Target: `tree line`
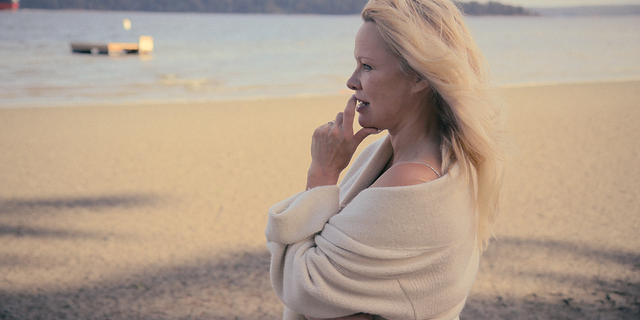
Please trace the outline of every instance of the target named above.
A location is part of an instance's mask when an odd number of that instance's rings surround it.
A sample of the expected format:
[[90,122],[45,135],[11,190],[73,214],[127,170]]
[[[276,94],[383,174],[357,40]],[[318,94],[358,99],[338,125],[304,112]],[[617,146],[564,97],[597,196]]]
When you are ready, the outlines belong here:
[[237,13],[299,13],[306,14],[310,13],[323,14],[355,14],[361,11],[368,0],[177,0],[86,0],[22,0],[20,6],[24,8],[61,9],[104,10],[135,11],[187,12]]
[[472,15],[536,15],[536,13],[526,9],[520,6],[516,7],[516,6],[505,5],[498,2],[491,1],[485,4],[482,4],[476,1],[472,1],[467,3],[463,3],[457,2],[457,4],[462,10],[465,14]]
[[[323,14],[359,14],[368,0],[177,0],[71,0],[22,0],[20,4],[21,8],[56,9],[101,10],[138,11],[185,12],[239,13],[274,13]],[[532,13],[521,7],[516,7],[493,2],[482,4],[475,1],[470,2],[455,2],[465,14],[474,15],[528,15]]]

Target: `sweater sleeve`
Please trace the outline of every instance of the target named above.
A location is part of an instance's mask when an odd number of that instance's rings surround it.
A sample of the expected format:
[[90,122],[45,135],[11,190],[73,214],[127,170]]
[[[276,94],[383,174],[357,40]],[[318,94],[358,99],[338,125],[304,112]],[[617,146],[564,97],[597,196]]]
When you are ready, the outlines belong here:
[[297,243],[321,231],[328,220],[339,211],[339,197],[340,187],[335,186],[325,186],[319,187],[299,193],[272,206],[269,212],[267,227],[265,233],[268,241],[274,242],[285,245]]
[[[315,237],[322,232],[330,218],[339,212],[340,188],[336,186],[324,186],[299,193],[272,206],[269,212],[266,234],[267,240],[267,247],[271,253],[271,281],[277,296],[286,304],[285,319],[303,319],[302,314],[322,318],[331,318],[349,315],[359,312],[353,309],[337,307],[335,301],[331,296],[338,288],[333,287],[332,280],[328,281],[327,277],[333,277],[326,273],[338,274],[336,270],[315,242]],[[336,280],[343,277],[339,276]]]
[[[427,203],[415,200],[429,201],[428,197],[418,198],[407,190],[371,190],[361,193],[339,213],[337,187],[322,187],[299,194],[275,205],[270,211],[267,232],[267,246],[271,253],[271,279],[275,292],[288,308],[285,319],[299,319],[301,314],[319,318],[336,318],[362,312],[379,315],[391,319],[454,319],[463,304],[475,276],[477,264],[473,257],[474,233],[454,214],[443,222],[440,214],[430,217],[428,212],[407,208],[405,196],[414,199],[413,204],[423,208],[428,207]],[[453,311],[454,316],[439,317],[448,311]]]

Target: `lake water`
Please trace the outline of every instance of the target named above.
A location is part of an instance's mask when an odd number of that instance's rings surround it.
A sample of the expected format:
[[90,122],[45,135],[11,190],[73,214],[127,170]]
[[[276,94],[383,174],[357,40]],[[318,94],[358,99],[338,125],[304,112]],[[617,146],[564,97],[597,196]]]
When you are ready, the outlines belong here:
[[[112,103],[198,102],[271,97],[331,95],[344,91],[346,81],[355,66],[353,55],[354,37],[361,23],[359,16],[281,15],[258,15],[78,11],[20,10],[14,13],[0,12],[0,107],[86,105],[98,105]],[[611,80],[640,79],[640,16],[619,16],[615,17],[467,17],[468,22],[492,69],[493,81],[499,85],[520,85]],[[70,48],[70,42],[136,42],[140,35],[153,36],[155,48],[151,56],[117,56],[72,54]],[[132,21],[131,31],[124,30],[122,21],[126,18]]]

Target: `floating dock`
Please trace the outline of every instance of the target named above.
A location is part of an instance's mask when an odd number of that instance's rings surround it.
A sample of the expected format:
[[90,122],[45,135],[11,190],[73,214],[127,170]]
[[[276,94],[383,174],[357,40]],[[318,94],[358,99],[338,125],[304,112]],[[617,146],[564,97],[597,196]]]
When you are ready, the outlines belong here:
[[124,54],[150,54],[153,50],[153,38],[149,36],[139,36],[139,43],[109,43],[105,44],[93,43],[83,43],[77,42],[71,43],[71,49],[73,53],[96,54],[123,55]]

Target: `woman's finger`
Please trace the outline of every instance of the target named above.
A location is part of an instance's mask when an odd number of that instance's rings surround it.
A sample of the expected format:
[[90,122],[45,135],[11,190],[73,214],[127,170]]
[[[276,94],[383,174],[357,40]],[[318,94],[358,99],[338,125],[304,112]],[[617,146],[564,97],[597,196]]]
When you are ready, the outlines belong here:
[[354,140],[356,144],[357,145],[358,145],[368,136],[372,134],[376,134],[380,131],[374,128],[361,128],[354,136]]
[[344,116],[342,112],[339,112],[336,116],[335,120],[335,124],[342,127],[343,123]]
[[353,133],[353,123],[355,115],[355,111],[357,102],[355,95],[352,95],[350,99],[348,100],[347,105],[343,113],[343,126],[348,133],[352,135]]

